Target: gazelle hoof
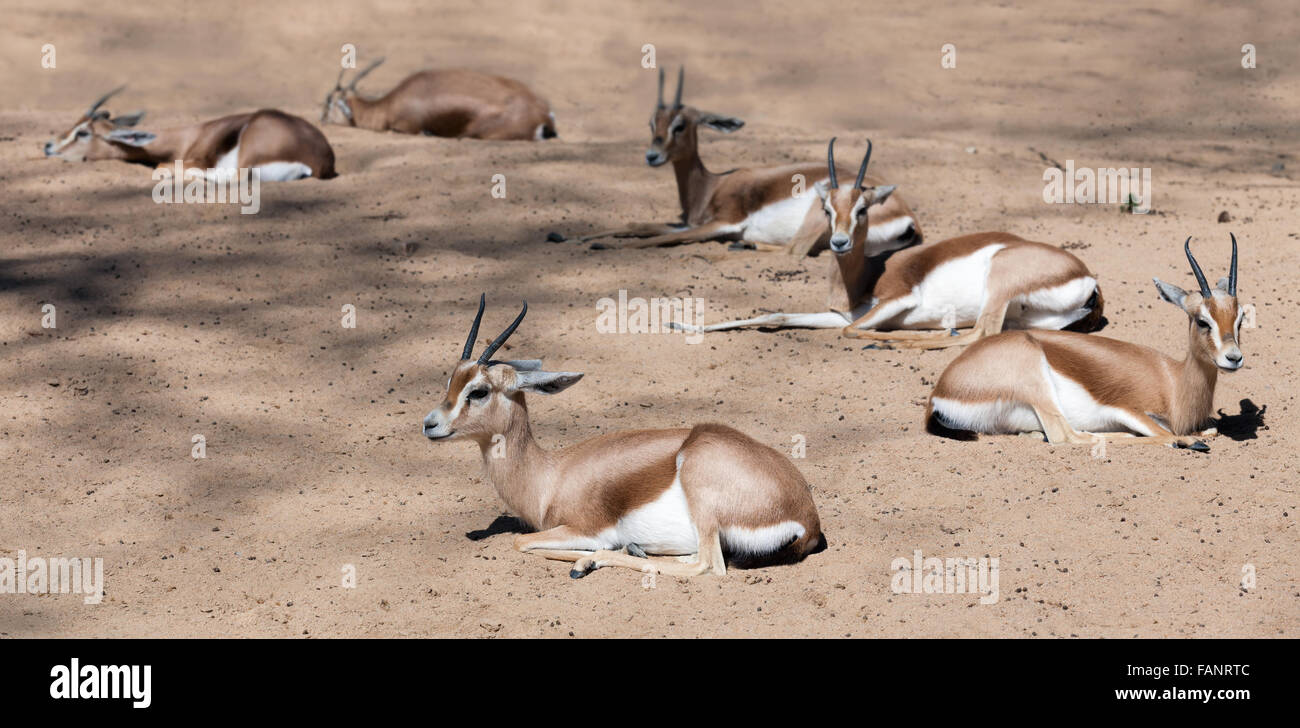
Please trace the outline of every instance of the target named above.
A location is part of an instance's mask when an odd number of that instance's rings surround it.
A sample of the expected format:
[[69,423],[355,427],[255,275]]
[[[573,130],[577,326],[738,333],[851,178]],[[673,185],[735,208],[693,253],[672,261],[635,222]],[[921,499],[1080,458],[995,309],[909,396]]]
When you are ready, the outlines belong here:
[[573,579],[581,579],[594,570],[595,562],[589,557],[586,557],[576,562],[569,575]]
[[601,250],[608,249],[608,246],[602,243],[596,242],[590,245],[588,249],[595,250]]
[[628,543],[625,548],[628,554],[640,558],[648,558],[647,553],[638,545],[634,543]]
[[1194,442],[1190,445],[1188,449],[1199,452],[1209,452],[1210,450],[1209,446],[1205,443],[1199,440]]
[[754,243],[745,241],[733,241],[728,245],[728,250],[732,251],[745,250],[756,250],[756,246]]
[[960,335],[958,329],[954,328],[950,328],[949,332],[949,336],[952,337],[956,337]]

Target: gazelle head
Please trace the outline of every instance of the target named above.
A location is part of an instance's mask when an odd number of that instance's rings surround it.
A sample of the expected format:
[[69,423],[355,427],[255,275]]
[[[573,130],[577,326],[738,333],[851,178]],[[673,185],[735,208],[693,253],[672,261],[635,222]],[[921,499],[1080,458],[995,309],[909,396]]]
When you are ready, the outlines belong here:
[[835,137],[828,144],[828,163],[829,179],[817,182],[814,187],[821,200],[831,231],[830,250],[837,255],[845,255],[856,250],[855,255],[874,255],[889,251],[883,250],[865,251],[868,227],[867,211],[870,206],[884,202],[896,188],[895,186],[864,186],[863,182],[872,151],[872,144],[870,140],[855,181],[851,187],[839,187],[833,152]]
[[540,360],[495,361],[490,358],[517,328],[527,312],[526,301],[516,319],[475,359],[471,358],[485,304],[483,294],[460,360],[451,374],[443,402],[423,419],[423,433],[431,440],[470,438],[482,445],[489,443],[494,435],[508,432],[527,416],[523,393],[554,394],[567,388],[583,378],[581,373],[542,371]]
[[344,86],[342,82],[347,69],[340,70],[335,86],[328,93],[325,100],[320,123],[332,123],[355,126],[353,118],[352,101],[358,94],[356,84],[379,65],[384,62],[385,58],[381,57],[354,75],[348,85]]
[[133,129],[144,115],[143,111],[114,118],[109,111],[100,108],[108,99],[126,87],[122,86],[109,92],[98,99],[71,128],[44,144],[44,156],[61,158],[67,161],[83,161],[126,157],[124,147],[138,147],[146,145],[155,138],[154,134]]
[[659,69],[657,103],[649,123],[652,135],[651,144],[646,153],[647,164],[652,167],[658,167],[671,161],[690,157],[697,153],[698,146],[697,129],[702,126],[724,133],[731,133],[745,125],[743,120],[702,111],[682,104],[682,94],[685,68],[680,68],[676,93],[672,106],[665,105],[663,97],[664,83],[664,71]]
[[1190,236],[1183,247],[1200,291],[1190,293],[1176,286],[1153,279],[1162,298],[1182,309],[1190,319],[1189,327],[1192,346],[1196,355],[1212,362],[1223,371],[1235,371],[1243,365],[1243,356],[1239,346],[1240,329],[1244,313],[1237,305],[1237,241],[1232,234],[1232,256],[1229,276],[1218,281],[1212,289],[1190,249]]

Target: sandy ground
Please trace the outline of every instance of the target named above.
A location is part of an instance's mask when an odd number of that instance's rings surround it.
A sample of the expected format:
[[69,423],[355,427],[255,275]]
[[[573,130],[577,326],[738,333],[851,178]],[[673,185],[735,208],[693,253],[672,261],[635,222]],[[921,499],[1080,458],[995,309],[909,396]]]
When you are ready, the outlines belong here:
[[[1296,297],[1300,56],[1295,8],[1285,1],[1224,9],[1210,2],[961,5],[738,2],[223,3],[219,5],[3,1],[0,123],[0,555],[103,557],[107,597],[95,607],[74,596],[0,595],[0,636],[1254,636],[1298,636]],[[687,63],[686,102],[749,122],[731,137],[705,133],[701,152],[711,169],[818,159],[832,134],[855,154],[872,137],[875,173],[900,186],[931,239],[998,229],[1075,249],[1102,281],[1111,336],[1183,354],[1186,319],[1156,298],[1151,276],[1194,286],[1178,245],[1190,234],[1211,277],[1227,274],[1229,229],[1241,240],[1240,295],[1257,306],[1257,328],[1244,332],[1245,370],[1221,380],[1215,403],[1228,414],[1266,408],[1206,456],[1163,448],[1112,447],[1105,458],[1016,436],[955,443],[923,434],[921,413],[930,386],[957,352],[870,351],[826,331],[723,332],[692,346],[679,335],[598,335],[596,301],[607,296],[702,296],[708,321],[769,311],[820,310],[826,263],[702,245],[647,251],[594,251],[544,238],[677,214],[671,172],[642,164],[656,72],[640,67],[644,43],[671,72]],[[426,442],[418,423],[438,401],[481,290],[491,301],[484,329],[504,326],[522,297],[532,308],[507,353],[588,374],[566,394],[531,403],[534,430],[547,448],[611,430],[723,421],[783,450],[804,436],[808,458],[796,461],[811,483],[831,548],[799,565],[685,580],[606,570],[572,582],[566,565],[519,554],[472,444]],[[245,217],[224,205],[154,205],[148,169],[112,162],[77,165],[41,159],[40,146],[113,85],[131,83],[111,109],[148,109],[146,129],[271,105],[315,119],[345,42],[389,61],[362,84],[379,91],[419,67],[466,66],[520,78],[551,100],[561,139],[547,144],[461,142],[328,128],[341,177],[263,188],[261,213]],[[1152,167],[1154,215],[1124,215],[1113,205],[1045,205],[1042,156],[1082,167]],[[920,549],[926,556],[999,558],[1000,601],[982,606],[974,595],[894,595],[889,562]],[[1241,68],[1241,44],[1257,46],[1258,68]],[[942,44],[957,46],[957,68],[940,68]],[[42,44],[55,43],[57,68],[41,69]],[[57,329],[41,328],[42,304],[56,305]],[[492,175],[507,175],[507,198],[491,197]],[[356,329],[340,326],[342,305],[357,306]],[[206,437],[207,458],[191,458],[193,434]],[[356,588],[342,588],[343,565],[356,566]],[[1256,588],[1240,589],[1244,566],[1255,567]]]

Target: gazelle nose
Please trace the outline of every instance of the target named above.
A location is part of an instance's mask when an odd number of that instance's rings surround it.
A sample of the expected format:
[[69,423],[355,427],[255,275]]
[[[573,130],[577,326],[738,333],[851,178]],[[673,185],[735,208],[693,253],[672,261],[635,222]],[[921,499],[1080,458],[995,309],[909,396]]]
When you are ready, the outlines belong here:
[[841,251],[849,247],[850,239],[848,235],[841,233],[836,233],[831,238],[829,243],[833,250]]
[[53,146],[52,142],[47,142],[44,146],[44,154],[47,156],[52,156],[53,152]]
[[1231,351],[1225,354],[1225,359],[1234,364],[1239,364],[1243,358],[1242,354],[1238,351]]

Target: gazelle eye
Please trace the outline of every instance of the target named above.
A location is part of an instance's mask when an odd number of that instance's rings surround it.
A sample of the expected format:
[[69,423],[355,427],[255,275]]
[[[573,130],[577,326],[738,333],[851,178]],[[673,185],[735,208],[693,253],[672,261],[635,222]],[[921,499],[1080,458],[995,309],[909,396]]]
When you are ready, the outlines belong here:
[[1197,318],[1196,322],[1199,328],[1203,330],[1210,330],[1210,324],[1202,319]]
[[90,134],[89,130],[85,129],[79,129],[75,135],[79,138],[84,138],[89,136]]
[[471,400],[477,400],[482,399],[488,395],[489,390],[485,388],[477,388],[469,393],[467,398]]
[[672,127],[672,133],[677,134],[683,131],[686,125],[682,122],[680,122]]

